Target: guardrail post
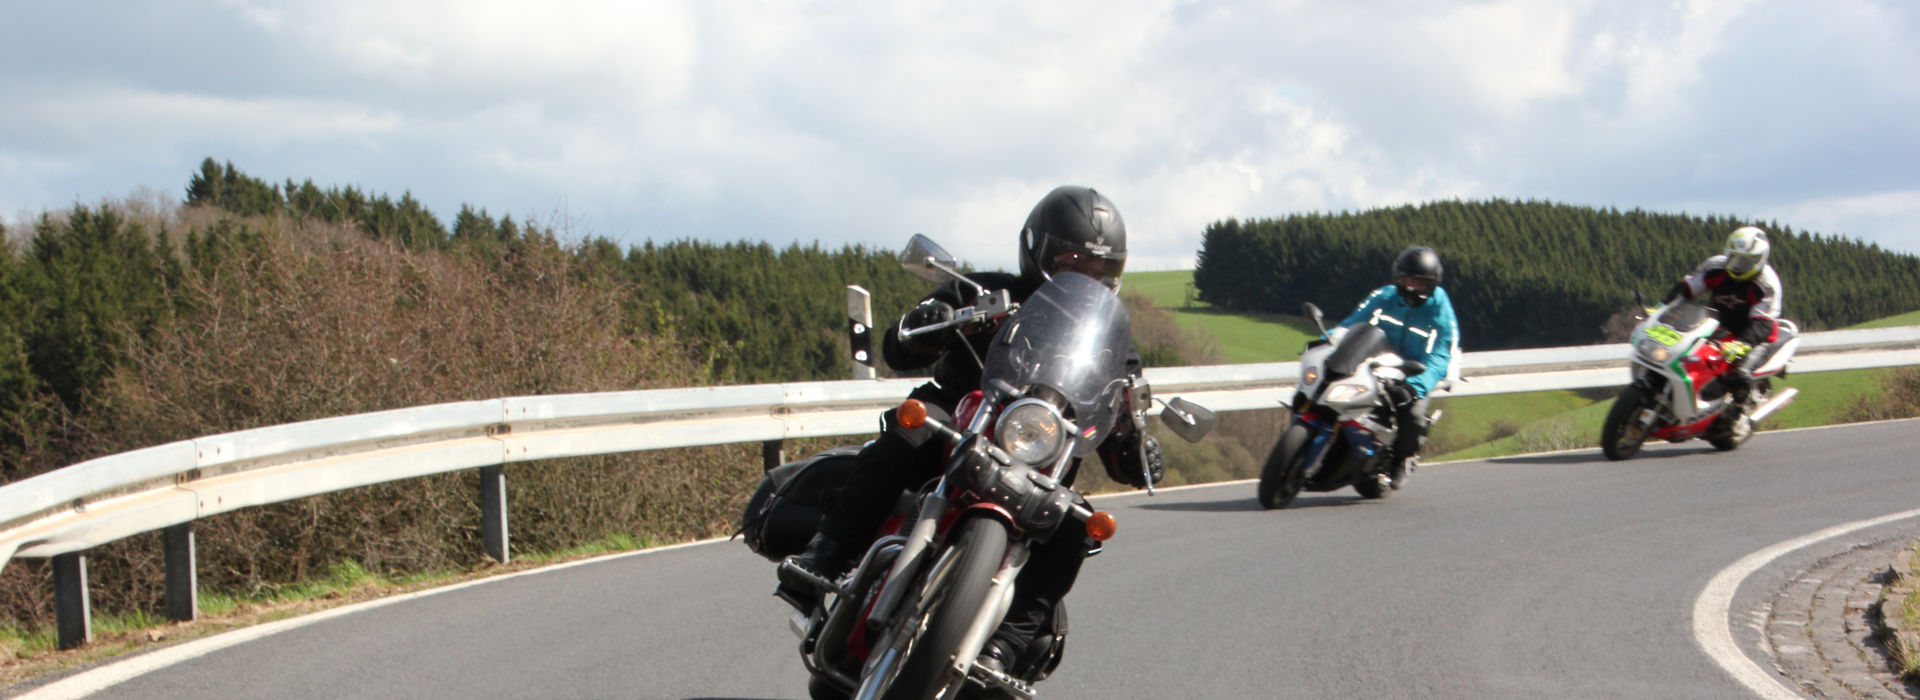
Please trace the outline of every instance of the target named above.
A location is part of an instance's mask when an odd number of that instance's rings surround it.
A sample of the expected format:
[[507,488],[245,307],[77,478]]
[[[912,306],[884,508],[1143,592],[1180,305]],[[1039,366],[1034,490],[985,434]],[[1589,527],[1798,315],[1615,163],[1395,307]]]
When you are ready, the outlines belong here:
[[173,621],[182,622],[195,620],[197,616],[197,568],[193,523],[191,521],[164,528],[164,556],[166,572],[165,598],[168,618]]
[[786,462],[783,440],[772,440],[763,442],[763,471],[770,471]]
[[63,650],[77,648],[91,642],[90,607],[89,602],[85,554],[78,552],[53,556],[57,638],[57,646]]
[[849,333],[853,379],[875,379],[876,375],[873,359],[873,347],[872,316],[869,292],[858,285],[847,285],[847,305],[849,321]]
[[502,465],[481,467],[480,492],[483,542],[487,555],[503,565],[509,562],[509,543],[504,470]]

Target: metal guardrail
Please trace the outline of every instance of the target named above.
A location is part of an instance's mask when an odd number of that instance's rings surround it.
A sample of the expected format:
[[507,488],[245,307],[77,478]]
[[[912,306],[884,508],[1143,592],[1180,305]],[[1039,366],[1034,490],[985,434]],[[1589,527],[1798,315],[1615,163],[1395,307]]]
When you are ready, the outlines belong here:
[[[62,645],[67,647],[69,627],[81,643],[87,638],[83,551],[136,534],[167,529],[170,615],[181,620],[194,616],[191,522],[211,515],[373,484],[473,468],[484,469],[482,504],[491,555],[506,560],[504,497],[498,470],[501,465],[576,456],[804,438],[873,434],[879,413],[899,403],[921,378],[814,382],[521,397],[442,404],[316,420],[196,438],[95,459],[0,487],[0,567],[15,557],[55,557],[56,598],[78,596],[79,600],[60,608]],[[1463,353],[1459,358],[1461,380],[1440,397],[1623,385],[1627,378],[1625,344]],[[1148,369],[1145,374],[1158,396],[1183,396],[1218,411],[1278,408],[1291,400],[1298,362]],[[1920,364],[1920,326],[1804,334],[1790,373]]]

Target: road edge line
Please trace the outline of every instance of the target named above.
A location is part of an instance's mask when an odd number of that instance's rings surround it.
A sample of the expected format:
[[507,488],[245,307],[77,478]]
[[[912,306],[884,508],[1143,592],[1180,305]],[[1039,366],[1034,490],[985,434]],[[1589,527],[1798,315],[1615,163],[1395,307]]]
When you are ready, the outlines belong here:
[[1801,700],[1804,696],[1761,667],[1739,649],[1732,635],[1730,619],[1732,600],[1736,591],[1748,576],[1780,557],[1813,544],[1869,528],[1919,516],[1920,508],[1870,519],[1845,523],[1773,545],[1745,556],[1718,572],[1696,598],[1693,608],[1691,624],[1695,643],[1724,671],[1760,697],[1785,700]]

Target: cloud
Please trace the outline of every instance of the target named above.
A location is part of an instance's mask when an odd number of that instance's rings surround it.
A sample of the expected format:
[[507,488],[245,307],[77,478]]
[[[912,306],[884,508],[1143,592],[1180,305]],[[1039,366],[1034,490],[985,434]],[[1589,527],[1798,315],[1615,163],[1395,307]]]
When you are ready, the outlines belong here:
[[109,16],[53,4],[0,9],[0,194],[0,212],[118,195],[140,186],[178,188],[204,156],[228,160],[252,174],[413,194],[447,217],[464,201],[512,216],[565,217],[577,230],[629,242],[697,238],[899,245],[911,232],[927,232],[974,265],[1012,267],[1014,233],[1033,202],[1058,183],[1094,185],[1113,197],[1131,226],[1134,270],[1190,264],[1208,221],[1390,206],[1446,198],[1546,198],[1578,204],[1780,217],[1797,228],[1835,230],[1918,252],[1920,205],[1904,194],[1920,189],[1920,132],[1910,125],[1920,106],[1914,6],[1886,1],[1693,0],[1653,6],[1599,2],[1360,2],[941,3],[283,2],[229,1],[213,4],[131,3]]

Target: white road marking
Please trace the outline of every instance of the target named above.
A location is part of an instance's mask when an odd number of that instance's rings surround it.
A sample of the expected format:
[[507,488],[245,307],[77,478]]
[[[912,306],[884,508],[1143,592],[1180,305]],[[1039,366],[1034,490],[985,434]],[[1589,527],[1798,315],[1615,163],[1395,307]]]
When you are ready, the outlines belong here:
[[1804,696],[1783,683],[1744,654],[1735,643],[1729,624],[1730,610],[1734,594],[1746,577],[1784,555],[1813,544],[1868,528],[1919,516],[1920,508],[1871,519],[1846,523],[1777,544],[1745,556],[1716,574],[1696,599],[1692,614],[1692,627],[1696,644],[1726,672],[1763,699],[1798,700]]

